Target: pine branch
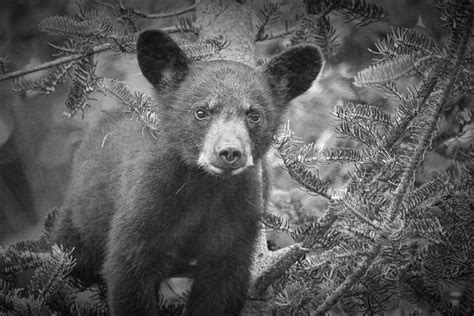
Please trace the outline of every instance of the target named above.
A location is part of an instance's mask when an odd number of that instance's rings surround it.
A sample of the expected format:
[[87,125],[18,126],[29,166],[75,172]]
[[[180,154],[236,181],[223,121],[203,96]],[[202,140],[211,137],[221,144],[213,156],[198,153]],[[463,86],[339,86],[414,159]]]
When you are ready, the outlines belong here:
[[367,257],[360,263],[356,269],[345,281],[340,284],[334,292],[325,299],[323,303],[319,306],[315,312],[315,315],[319,316],[324,316],[326,312],[340,300],[342,296],[346,294],[349,290],[366,272],[369,269],[373,262],[377,257],[381,249],[381,245],[377,244],[370,249]]
[[269,3],[265,4],[263,8],[258,11],[257,16],[258,20],[259,18],[259,23],[257,27],[258,31],[255,37],[255,41],[262,41],[267,39],[269,36],[265,34],[265,30],[267,25],[275,23],[278,19],[280,15],[280,4]]
[[288,221],[287,221],[283,219],[279,216],[266,212],[264,212],[262,217],[260,219],[263,224],[267,227],[268,227],[276,231],[283,232],[291,232],[291,230]]
[[16,289],[9,286],[7,282],[0,280],[0,314],[9,316],[13,315],[26,316],[47,315],[51,315],[51,311],[45,306],[43,306],[41,301],[35,299],[30,296],[25,298],[23,293],[21,293],[21,289]]
[[387,125],[392,125],[392,120],[391,115],[383,110],[379,107],[366,104],[356,104],[349,102],[344,104],[344,106],[336,106],[333,115],[342,120],[350,122],[354,120],[358,120],[362,119],[366,122],[371,123],[381,123]]
[[25,93],[33,91],[38,91],[46,95],[53,93],[55,90],[57,85],[64,83],[69,72],[76,62],[70,62],[68,63],[59,65],[51,69],[46,76],[42,77],[38,80],[31,80],[20,78],[17,80],[15,80],[11,83],[13,91],[18,92]]
[[467,21],[471,20],[474,15],[474,7],[471,0],[438,0],[434,2],[437,9],[440,14],[440,19],[443,27],[448,30],[455,33],[459,26],[459,22],[463,23],[465,22],[470,23]]
[[[442,50],[426,37],[407,31],[393,35],[392,48],[397,59],[388,58],[373,68],[372,79],[377,75],[379,82],[373,84],[380,86],[397,98],[399,105],[395,113],[391,115],[371,106],[350,104],[347,108],[340,108],[338,114],[343,123],[339,130],[366,144],[368,148],[361,152],[336,149],[323,150],[312,144],[303,146],[288,130],[276,139],[277,147],[290,173],[298,167],[290,163],[306,164],[328,162],[328,156],[347,158],[357,161],[356,170],[346,191],[340,200],[331,201],[331,205],[337,209],[338,221],[332,229],[341,233],[336,246],[348,246],[346,252],[340,251],[341,259],[311,262],[317,264],[324,264],[313,270],[304,270],[297,266],[292,266],[288,277],[280,280],[280,294],[278,298],[279,311],[293,313],[304,311],[313,313],[312,307],[317,305],[316,314],[322,314],[343,297],[355,296],[363,301],[359,305],[372,311],[382,311],[390,296],[398,293],[398,280],[411,269],[404,258],[409,257],[410,249],[419,241],[424,244],[439,248],[456,246],[446,243],[449,231],[462,229],[448,229],[440,218],[436,205],[450,180],[443,176],[410,192],[413,182],[413,174],[428,147],[436,125],[433,121],[439,117],[439,103],[448,102],[446,96],[465,84],[461,77],[453,79],[453,86],[449,74],[453,71],[464,74],[465,56],[461,62],[456,62],[460,52],[456,50],[467,39],[454,33],[451,48]],[[402,75],[430,71],[421,90],[409,89],[407,94],[399,93],[394,82]],[[370,255],[362,267],[354,268],[354,261],[347,255],[353,248],[354,240],[362,242],[362,247],[372,245],[371,251],[356,256]],[[440,264],[440,258],[454,257],[445,251],[439,250],[433,257],[434,265],[431,269],[432,279],[440,275],[438,268],[449,266],[445,262]],[[313,2],[319,11],[311,12],[318,15],[331,7],[330,0]],[[460,250],[454,266],[464,269],[465,259],[469,257]],[[311,229],[311,224],[299,229],[301,236],[294,239],[302,243]],[[303,175],[302,179],[291,176],[301,184],[318,183],[298,170]],[[405,183],[406,187],[399,196],[400,182],[410,168],[412,173]],[[315,280],[313,273],[332,273],[320,282]],[[407,64],[399,63],[400,52],[404,52]],[[391,211],[399,198],[396,217]],[[450,281],[459,274],[447,272]],[[314,258],[324,258],[320,252],[314,252]],[[464,20],[460,24],[466,31],[468,23]],[[285,290],[294,285],[295,291],[290,293]],[[458,224],[460,219],[446,215]],[[462,241],[464,249],[473,248]],[[465,208],[474,204],[463,202]],[[403,46],[399,53],[394,49]],[[378,255],[383,246],[384,252]],[[435,65],[426,65],[430,61]],[[449,310],[440,307],[443,312]],[[306,248],[303,242],[300,247]],[[458,192],[455,199],[459,199]],[[455,70],[456,63],[459,69]]]
[[382,63],[371,65],[370,67],[359,72],[354,79],[354,84],[361,87],[363,86],[378,85],[393,81],[417,71],[422,63],[423,63],[432,57],[429,56],[418,59],[414,59],[413,55],[398,55],[398,56],[388,61]]
[[[40,28],[45,32],[52,35],[58,35],[76,39],[79,52],[70,54],[52,61],[27,69],[11,72],[4,75],[0,76],[0,81],[8,80],[43,70],[80,60],[88,56],[111,50],[122,52],[135,53],[135,34],[129,34],[124,31],[118,31],[111,19],[102,12],[91,10],[83,13],[78,17],[75,18],[67,16],[56,16],[44,19],[40,24]],[[198,26],[189,19],[180,19],[178,25],[162,28],[162,30],[169,33],[184,32],[197,32]],[[207,42],[208,46],[201,45],[201,53],[209,55],[214,51],[219,51],[227,46],[227,41],[215,39]],[[27,88],[38,88],[33,85],[27,86]]]
[[288,170],[290,177],[296,181],[298,185],[302,187],[309,192],[320,195],[325,198],[329,200],[331,199],[331,195],[328,187],[323,181],[320,177],[307,170],[304,165],[296,161],[291,162],[287,159],[283,158],[283,160]]
[[389,84],[384,87],[388,88],[391,93],[399,98],[399,104],[396,115],[397,118],[394,123],[395,126],[391,129],[390,133],[384,141],[382,146],[389,152],[391,152],[399,146],[403,139],[406,139],[411,128],[423,110],[423,108],[429,106],[427,101],[428,97],[434,90],[439,79],[444,73],[444,66],[439,66],[446,64],[439,62],[434,68],[434,69],[424,81],[421,91],[407,89],[408,95],[399,94],[395,87],[391,88]]
[[340,231],[332,228],[327,225],[321,225],[320,221],[315,221],[306,224],[301,227],[295,231],[291,235],[292,237],[298,244],[299,242],[304,249],[315,249],[313,248],[330,249],[336,245],[341,244],[342,239],[342,235]]
[[271,285],[285,274],[291,266],[303,258],[304,256],[309,250],[302,248],[297,245],[289,246],[289,250],[277,262],[272,264],[262,275],[258,277],[254,284],[254,291],[258,297],[264,297],[267,290]]
[[3,74],[7,73],[8,66],[10,62],[8,56],[4,56],[6,57],[0,57],[0,67],[1,71]]
[[[285,37],[289,35],[290,35],[297,30],[298,26],[296,26],[298,25],[287,28],[286,28],[283,30],[275,32],[271,31],[270,32],[265,39],[266,40],[258,40],[259,42],[266,43],[270,42],[276,38]],[[285,47],[288,45],[281,45]],[[286,39],[284,40],[285,42],[283,43],[286,43]],[[289,40],[287,41],[291,43],[291,41]]]
[[71,55],[59,58],[49,62],[41,64],[37,66],[28,69],[20,70],[6,74],[7,75],[0,76],[0,81],[7,80],[22,76],[43,70],[52,68],[56,66],[69,63],[73,61],[77,61],[82,59],[88,56],[109,50],[113,47],[109,42],[105,44],[99,45],[92,48],[88,51],[83,53]]
[[128,17],[134,17],[146,19],[158,19],[179,16],[196,10],[196,5],[192,5],[188,7],[174,11],[161,13],[146,13],[136,9],[132,7],[127,7],[120,3],[116,5],[111,4],[97,0],[93,0],[93,3],[107,7],[110,9],[117,9],[121,17],[127,16]]
[[284,287],[275,297],[273,300],[275,305],[279,306],[278,315],[293,315],[300,311],[294,311],[293,308],[294,305],[299,305],[304,299],[304,293],[307,292],[311,284],[309,284],[303,280],[298,280],[292,282]]
[[380,244],[383,240],[381,237],[382,233],[383,233],[380,229],[375,231],[376,230],[370,230],[368,226],[359,227],[355,227],[351,225],[344,225],[342,226],[346,234],[357,240],[362,240],[368,243],[373,244]]
[[[309,238],[302,242],[306,245],[305,246],[299,245],[290,246],[283,256],[274,263],[265,271],[260,275],[254,283],[254,290],[259,297],[263,297],[268,288],[276,281],[280,279],[288,270],[292,266],[297,262],[301,260],[314,244],[309,243],[320,241],[316,238]],[[333,225],[337,218],[331,211],[329,211],[313,225],[313,230],[317,230],[318,237],[324,237]]]
[[193,33],[197,35],[199,32],[199,25],[195,24],[192,19],[187,17],[183,18],[178,17],[178,23],[173,27],[177,28],[175,32],[172,27],[164,28],[161,29],[166,32],[171,33],[179,32],[184,33],[188,32],[189,33]]
[[402,202],[406,210],[409,211],[413,209],[429,199],[434,197],[437,194],[445,187],[445,183],[446,179],[436,177],[435,179],[422,185],[422,186],[406,194],[403,199]]
[[64,114],[71,117],[80,111],[84,112],[84,108],[86,107],[89,100],[89,95],[96,90],[97,80],[95,75],[96,63],[94,62],[93,55],[89,55],[77,63],[72,76],[72,83],[69,89],[69,92],[65,102],[66,107],[68,108],[69,112]]
[[408,241],[412,241],[415,239],[421,239],[428,240],[434,243],[439,243],[441,240],[440,236],[442,235],[443,229],[438,219],[433,216],[432,218],[428,218],[412,219],[408,220],[403,234],[406,235],[401,239]]
[[68,311],[70,316],[71,315],[80,315],[101,316],[106,316],[110,315],[108,308],[106,305],[98,304],[91,304],[87,302],[74,302],[70,307]]
[[331,12],[336,6],[336,3],[331,1],[321,1],[307,0],[303,0],[303,2],[305,9],[308,14],[321,16],[325,16]]
[[432,114],[427,123],[428,126],[418,143],[414,155],[410,160],[410,164],[404,171],[400,181],[394,193],[395,197],[392,202],[389,209],[387,218],[392,221],[398,212],[399,207],[407,190],[409,184],[413,179],[415,170],[421,161],[430,143],[438,121],[442,111],[451,94],[458,74],[466,56],[468,49],[468,43],[471,36],[471,30],[472,20],[470,22],[458,26],[449,43],[448,51],[455,51],[454,60],[450,64],[448,69],[446,81],[447,83],[443,88],[442,94]]
[[77,18],[66,16],[55,16],[46,18],[41,21],[39,25],[40,30],[50,35],[57,36],[84,38],[90,40],[91,38],[98,39],[104,39],[115,33],[114,26],[111,18],[101,11],[89,10]]
[[303,146],[297,150],[296,157],[298,157],[298,161],[305,165],[310,165],[308,166],[335,162],[345,163],[352,162],[361,162],[371,157],[369,151],[367,150],[358,151],[351,148],[344,148],[340,147],[330,148],[325,148],[321,149],[314,143],[310,143]]
[[323,155],[323,149],[320,148],[316,143],[312,142],[313,143],[306,144],[297,149],[295,147],[295,155],[294,155],[298,162],[299,162],[305,165],[314,165],[321,164],[326,162]]
[[414,29],[398,28],[395,30],[392,29],[392,33],[385,38],[375,43],[376,51],[370,50],[372,52],[376,54],[382,55],[380,59],[376,60],[377,63],[388,61],[401,55],[409,55],[414,56],[415,59],[427,56],[432,56],[436,58],[442,58],[443,54],[436,42],[430,37]]
[[336,262],[342,260],[361,257],[362,256],[366,256],[371,254],[368,250],[348,250],[341,247],[335,247],[332,249],[330,249],[321,253],[314,254],[310,255],[306,255],[304,262],[306,268],[314,269],[319,267],[329,262]]
[[196,10],[196,6],[195,4],[188,7],[178,10],[170,12],[158,13],[152,14],[148,13],[144,13],[134,9],[134,13],[138,15],[140,17],[148,19],[156,19],[172,17],[185,14]]
[[294,137],[293,133],[288,123],[283,129],[280,135],[276,135],[274,139],[274,145],[288,170],[289,175],[302,187],[306,190],[311,193],[320,195],[330,200],[331,196],[329,187],[318,176],[307,170],[301,161],[302,156],[298,155],[298,150],[295,149],[295,144],[298,144],[300,141]]
[[152,135],[156,135],[159,130],[159,120],[157,115],[152,109],[157,106],[154,101],[146,94],[139,92],[132,92],[127,86],[125,82],[110,78],[101,78],[97,83],[99,88],[103,91],[112,95],[120,103],[128,108],[131,112],[135,113],[137,117],[144,122],[146,127],[148,127]]
[[19,251],[15,249],[8,249],[8,248],[4,251],[2,251],[2,255],[0,258],[1,267],[0,270],[0,275],[15,275],[20,272],[31,269],[34,269],[41,266],[44,257],[38,254],[30,252],[29,250],[25,251]]
[[364,0],[344,0],[342,1],[335,1],[339,4],[336,6],[336,10],[341,11],[346,17],[347,22],[357,21],[356,24],[358,26],[364,26],[377,21],[384,20],[386,16],[382,8],[373,3],[368,3]]
[[52,247],[51,257],[50,255],[37,270],[30,284],[30,289],[33,295],[38,299],[46,301],[59,290],[65,278],[72,270],[75,264],[75,260],[71,256],[72,251],[65,251],[56,245]]
[[337,148],[325,148],[322,153],[324,156],[327,162],[337,162],[344,163],[353,162],[351,163],[357,162],[359,163],[364,161],[373,157],[368,150],[362,150],[360,151],[349,148],[335,147]]
[[366,125],[355,122],[341,122],[336,129],[336,133],[343,134],[360,142],[364,144],[369,148],[376,146],[382,142],[382,136],[378,135],[377,130],[375,126]]
[[356,26],[362,26],[385,19],[385,14],[382,8],[372,3],[368,3],[364,0],[304,0],[303,2],[308,13],[320,16],[321,17],[325,17],[335,10],[343,13],[346,17],[346,22],[357,21]]
[[[344,205],[344,206],[346,210],[347,210],[353,215],[363,224],[370,226],[372,231],[380,231],[381,227],[380,228],[380,223],[378,223],[372,220],[363,214],[362,213],[364,206],[365,202],[360,199],[355,199],[352,194],[352,196],[348,196],[340,202]],[[352,207],[356,205],[359,206],[358,209],[356,207]]]
[[221,51],[229,46],[230,42],[222,36],[219,36],[214,38],[196,42],[182,41],[179,42],[179,46],[181,47],[188,57],[196,61],[202,60],[210,57],[218,55]]
[[337,42],[338,36],[335,30],[329,22],[328,17],[321,17],[314,15],[308,15],[300,20],[295,30],[289,38],[290,44],[295,45],[305,43],[315,44],[321,48],[325,56],[331,56],[334,49],[338,46]]

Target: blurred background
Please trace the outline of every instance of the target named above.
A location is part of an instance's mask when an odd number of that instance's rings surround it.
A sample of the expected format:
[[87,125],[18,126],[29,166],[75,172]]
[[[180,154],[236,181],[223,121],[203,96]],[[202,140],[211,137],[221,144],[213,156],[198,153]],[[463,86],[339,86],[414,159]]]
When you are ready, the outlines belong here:
[[[79,114],[72,118],[64,117],[67,83],[48,96],[37,94],[20,95],[13,93],[9,81],[2,81],[0,85],[0,244],[37,236],[41,229],[43,219],[52,208],[60,206],[69,182],[71,163],[74,151],[81,139],[83,132],[103,111],[115,107],[112,100],[99,95],[82,118]],[[374,42],[396,27],[417,28],[440,42],[445,41],[432,1],[426,0],[377,1],[387,12],[389,19],[362,27],[344,23],[344,17],[335,15],[330,17],[339,35],[340,51],[328,61],[322,79],[305,94],[294,101],[288,115],[291,127],[306,142],[313,141],[322,146],[347,142],[334,134],[335,123],[332,118],[331,112],[334,106],[346,100],[359,100],[390,108],[390,102],[374,90],[353,87],[352,78],[358,71],[369,65],[374,56],[368,49],[374,47]],[[54,15],[73,15],[79,11],[75,0],[1,0],[0,5],[0,57],[8,57],[7,72],[30,67],[52,60],[54,51],[47,45],[52,39],[39,31],[38,25],[42,19]],[[281,166],[279,160],[272,151],[269,156],[273,181],[272,202],[293,225],[301,224],[309,217],[315,216],[326,207],[325,201],[317,197],[308,195],[297,187]],[[101,74],[127,81],[131,88],[146,92],[148,87],[138,70],[134,55],[115,54],[99,57],[99,67]],[[155,13],[172,11],[189,6],[193,0],[124,0],[125,4],[145,12]],[[336,187],[341,186],[347,178],[345,165],[333,165],[314,170],[325,177]],[[420,171],[421,177],[435,167],[447,167],[452,159],[432,152]],[[295,0],[271,1],[281,4],[282,20],[274,28],[279,29],[284,27],[285,15],[291,16],[298,7],[299,2]],[[279,48],[280,42],[276,40],[257,43],[257,53],[263,56],[274,53]],[[173,19],[150,21],[149,27],[171,26],[177,22]],[[275,236],[275,248],[291,242]],[[250,0],[251,5],[257,9],[263,6],[265,0]],[[31,75],[34,79],[46,73],[39,72]],[[473,100],[464,100],[472,105]]]

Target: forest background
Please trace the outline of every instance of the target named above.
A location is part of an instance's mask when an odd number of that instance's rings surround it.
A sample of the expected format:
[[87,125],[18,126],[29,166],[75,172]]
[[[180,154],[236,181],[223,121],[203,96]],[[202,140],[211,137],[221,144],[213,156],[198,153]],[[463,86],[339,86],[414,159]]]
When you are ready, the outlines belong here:
[[[14,94],[8,81],[0,82],[0,243],[36,236],[39,232],[43,218],[54,207],[60,206],[68,183],[73,150],[80,140],[84,129],[99,115],[95,112],[112,107],[110,98],[96,103],[82,119],[78,116],[72,119],[66,117],[64,103],[67,91],[66,85],[47,97],[36,93],[25,95]],[[368,103],[388,104],[376,89],[358,88],[351,83],[356,73],[369,65],[375,56],[367,49],[374,48],[374,42],[398,27],[417,28],[440,42],[443,38],[438,15],[431,0],[384,0],[376,2],[387,12],[387,19],[361,27],[346,23],[343,16],[330,16],[336,30],[340,47],[337,54],[327,63],[323,79],[307,93],[293,102],[287,117],[295,134],[303,138],[304,142],[316,141],[321,145],[333,145],[341,140],[335,136],[335,122],[331,113],[333,107],[345,100],[359,99]],[[48,0],[27,0],[23,1],[3,0],[0,4],[0,56],[9,58],[8,71],[32,67],[51,59],[54,50],[46,44],[52,39],[38,29],[42,19],[55,15],[71,15],[78,12],[76,1]],[[273,189],[272,202],[294,206],[285,208],[288,212],[285,216],[295,224],[301,224],[313,211],[325,209],[325,200],[318,196],[311,196],[300,190],[281,167],[281,161],[274,155],[268,155],[272,159]],[[131,89],[146,92],[147,86],[138,69],[133,55],[117,53],[112,56],[101,57],[99,61],[99,73],[128,82]],[[181,0],[177,1],[129,0],[126,4],[145,12],[171,12],[191,5],[192,1]],[[272,28],[276,31],[281,30],[300,4],[297,0],[272,1],[280,4],[283,15]],[[439,167],[446,168],[452,160],[441,153],[431,152],[423,166],[426,175]],[[257,43],[256,54],[264,57],[280,49],[281,38]],[[345,165],[338,165],[321,171],[324,178],[337,179],[336,187],[348,180],[337,176],[346,174]],[[150,20],[150,27],[170,26],[177,23],[176,18]],[[255,9],[262,8],[268,1],[254,0],[250,2]],[[471,142],[472,135],[469,131],[460,141]],[[44,75],[46,71],[32,74],[29,78],[37,78]]]
[[[86,129],[103,111],[114,107],[111,98],[100,98],[87,109],[83,118],[78,115],[72,119],[63,115],[67,89],[61,88],[47,97],[33,93],[16,95],[12,93],[10,83],[2,82],[0,86],[1,99],[0,110],[0,242],[4,243],[37,236],[42,227],[41,222],[51,209],[60,205],[69,181],[70,167],[73,153]],[[336,124],[331,113],[336,105],[340,105],[347,100],[356,100],[389,108],[392,102],[374,89],[356,87],[352,81],[357,72],[369,65],[375,56],[369,50],[374,48],[374,43],[398,27],[414,28],[439,42],[445,42],[447,34],[443,33],[438,15],[431,1],[377,1],[387,14],[387,18],[364,26],[348,23],[342,15],[330,16],[337,35],[338,52],[327,61],[322,78],[304,95],[293,102],[288,118],[293,131],[306,142],[314,141],[320,147],[351,144],[335,135]],[[2,67],[8,67],[7,71],[32,67],[50,59],[54,50],[47,45],[49,38],[37,28],[41,20],[52,15],[71,15],[78,11],[78,7],[74,1],[3,1],[0,6],[2,16],[0,57],[8,56],[8,63],[2,58]],[[271,171],[273,177],[271,201],[282,217],[288,220],[291,225],[301,225],[327,208],[326,200],[301,191],[282,167],[283,163],[274,153],[270,153]],[[453,162],[452,148],[467,147],[472,143],[472,123],[463,121],[461,126],[456,117],[450,117],[448,111],[441,123],[441,129],[446,138],[435,150],[428,152],[425,160],[417,174],[417,183],[424,183],[434,169],[447,169]],[[114,53],[101,57],[98,62],[98,73],[126,81],[132,90],[147,92],[147,85],[139,72],[133,55]],[[127,1],[127,5],[144,12],[169,12],[190,6],[191,1]],[[331,181],[331,187],[339,188],[348,180],[347,165],[336,164],[319,170],[320,177]],[[272,1],[279,4],[282,16],[271,28],[276,32],[283,30],[287,21],[291,22],[299,5],[298,1]],[[284,47],[285,43],[279,38],[257,42],[256,57],[264,58]],[[292,243],[291,237],[284,234],[271,234],[271,248],[279,248]],[[149,27],[161,27],[173,25],[178,21],[171,19],[150,20]],[[462,106],[472,112],[472,95],[453,102],[463,102]],[[249,1],[257,11],[268,1]],[[418,83],[407,77],[405,84],[409,86]],[[29,76],[33,79],[45,74],[38,72]]]

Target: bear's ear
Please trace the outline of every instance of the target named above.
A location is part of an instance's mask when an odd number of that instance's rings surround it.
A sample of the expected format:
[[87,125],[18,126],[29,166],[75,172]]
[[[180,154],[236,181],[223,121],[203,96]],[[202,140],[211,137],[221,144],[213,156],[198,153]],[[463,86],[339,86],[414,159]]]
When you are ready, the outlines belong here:
[[273,91],[273,94],[278,97],[282,103],[287,103],[307,90],[318,75],[321,70],[323,64],[323,60],[319,50],[316,46],[310,45],[300,45],[288,49],[273,58],[264,66],[263,73],[270,86]]
[[184,78],[188,72],[189,66],[188,58],[175,41],[165,33],[159,30],[146,30],[139,35],[137,42],[137,57],[139,66],[143,74],[150,83],[160,92],[169,89],[175,89]]

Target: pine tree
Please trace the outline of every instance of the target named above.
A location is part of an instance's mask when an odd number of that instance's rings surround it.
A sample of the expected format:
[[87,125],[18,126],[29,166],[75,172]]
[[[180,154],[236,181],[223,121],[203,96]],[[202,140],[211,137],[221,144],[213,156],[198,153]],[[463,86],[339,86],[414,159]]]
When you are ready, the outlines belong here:
[[[371,67],[359,72],[354,81],[357,86],[379,89],[396,104],[389,112],[374,104],[351,102],[335,107],[333,114],[338,123],[337,132],[359,144],[357,149],[344,147],[318,148],[314,143],[303,144],[287,123],[274,138],[274,144],[289,174],[302,189],[326,198],[329,206],[322,216],[297,228],[276,215],[266,212],[261,220],[267,227],[289,233],[295,241],[295,245],[273,252],[258,250],[264,256],[257,261],[248,312],[273,312],[284,315],[307,314],[323,315],[336,305],[352,312],[381,314],[393,298],[402,298],[445,315],[466,315],[474,312],[474,298],[473,197],[474,160],[472,150],[458,152],[458,167],[433,173],[432,180],[421,185],[415,185],[415,176],[435,136],[441,114],[455,92],[465,94],[472,92],[472,50],[469,45],[474,7],[470,1],[436,1],[443,25],[451,37],[441,46],[428,36],[411,29],[397,29],[376,44],[375,53],[380,56]],[[216,3],[199,1],[196,5],[168,14],[147,14],[121,4],[115,5],[96,1],[101,9],[81,9],[77,16],[55,16],[44,20],[39,27],[49,35],[68,37],[64,45],[51,45],[61,55],[57,59],[29,70],[7,73],[0,80],[16,78],[11,85],[17,92],[40,91],[49,95],[69,77],[69,93],[65,101],[68,116],[87,115],[87,106],[97,91],[116,99],[154,135],[160,128],[159,118],[153,110],[154,102],[150,96],[130,90],[125,83],[113,78],[102,78],[96,75],[97,54],[109,51],[134,54],[136,36],[143,20],[203,11]],[[67,276],[75,264],[70,251],[51,245],[48,239],[55,212],[46,221],[44,235],[37,241],[19,243],[2,249],[1,264],[0,313],[39,315],[52,313],[106,315],[105,289],[100,286],[87,288]],[[337,32],[331,23],[330,14],[343,14],[349,22],[360,26],[386,18],[383,10],[376,5],[362,1],[327,0],[321,1],[304,0],[304,12],[281,33],[270,33],[272,24],[280,18],[279,4],[267,4],[259,11],[255,40],[259,41],[284,35],[286,45],[313,43],[319,45],[327,59],[338,51]],[[221,35],[195,42],[179,40],[181,46],[194,60],[209,59],[226,53],[226,48],[235,44]],[[329,163],[348,163],[354,166],[343,189],[331,188],[312,168]],[[165,29],[170,33],[183,32],[200,33],[199,21],[187,18],[179,18],[179,24]],[[35,276],[24,293],[14,287],[16,274],[35,268]],[[452,284],[462,284],[463,288],[455,305],[441,291]],[[410,76],[422,77],[422,85],[401,90],[397,84],[398,80]],[[37,81],[22,79],[24,74],[49,68],[48,74]],[[169,314],[181,314],[182,306],[170,306],[162,303]],[[89,293],[92,299],[86,304],[77,300],[77,293]],[[2,57],[2,67],[8,63]]]
[[[298,244],[280,261],[283,265],[274,271],[267,272],[273,280],[277,274],[282,277],[274,288],[274,303],[283,314],[297,314],[305,311],[321,316],[337,302],[345,303],[348,311],[366,314],[379,314],[386,310],[390,299],[400,297],[445,315],[466,315],[474,312],[473,279],[473,243],[473,150],[461,153],[462,157],[457,169],[438,171],[430,181],[418,187],[414,185],[416,171],[430,147],[442,111],[454,93],[472,89],[469,68],[469,42],[472,30],[473,4],[467,1],[459,2],[437,2],[445,28],[451,33],[448,43],[441,47],[424,34],[408,29],[398,29],[377,44],[375,53],[381,56],[372,66],[359,72],[355,79],[355,85],[379,87],[387,97],[395,98],[397,106],[389,113],[376,105],[351,103],[336,107],[333,114],[339,122],[337,132],[358,142],[360,149],[346,148],[318,148],[313,144],[303,145],[287,125],[274,142],[291,177],[310,193],[321,195],[329,200],[329,207],[322,217],[296,230],[290,230],[288,224],[274,215],[266,215],[264,220],[271,228],[290,232]],[[328,187],[321,178],[307,169],[309,165],[342,162],[354,164],[354,170],[342,192]],[[465,286],[456,304],[452,304],[443,294],[441,288],[450,284],[461,284]],[[402,91],[397,86],[397,79],[416,74],[423,78],[423,85]]]

